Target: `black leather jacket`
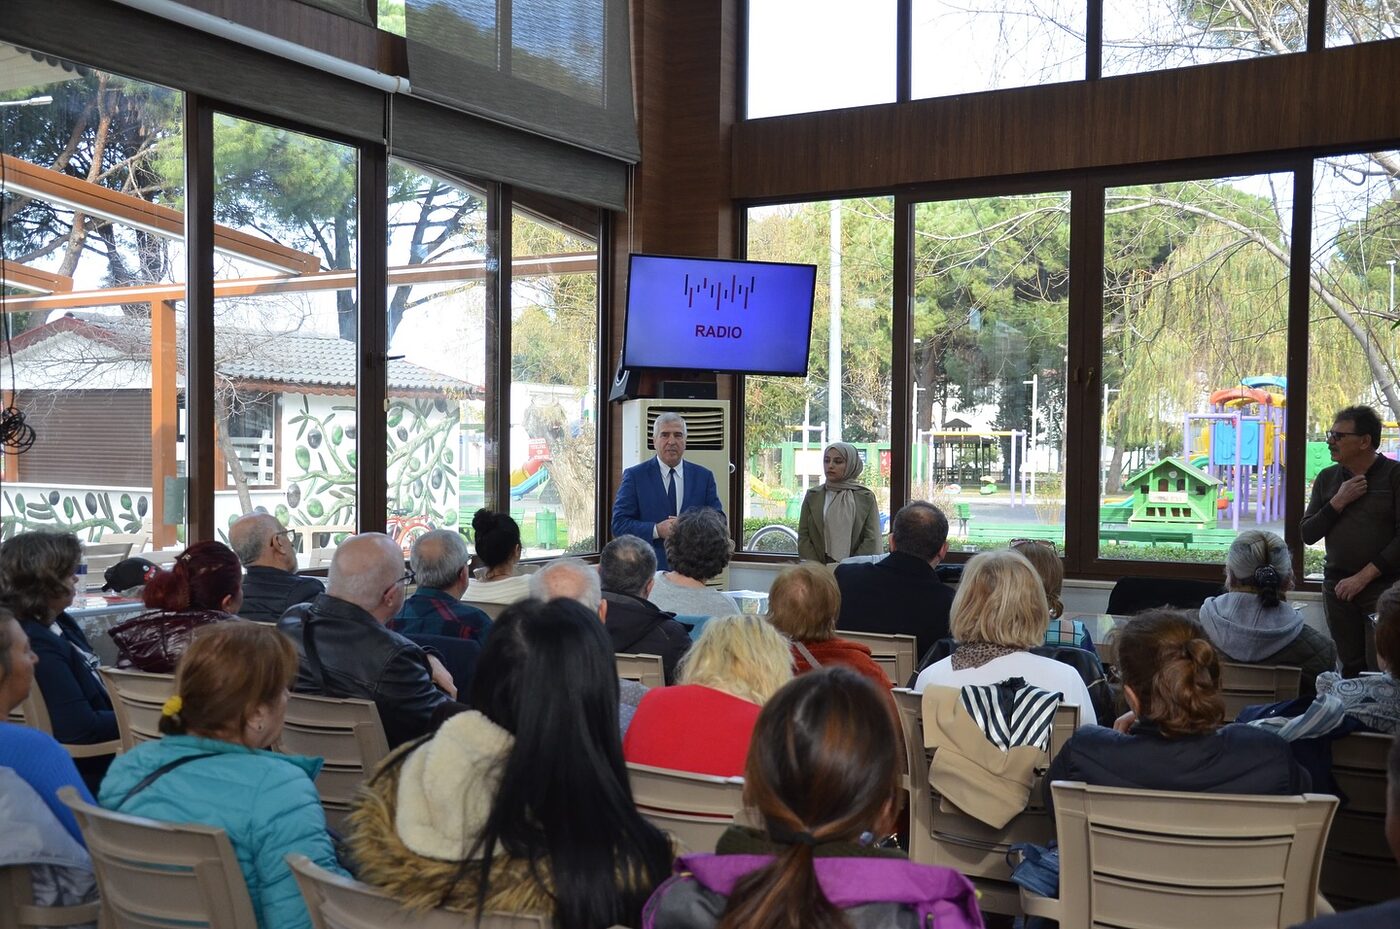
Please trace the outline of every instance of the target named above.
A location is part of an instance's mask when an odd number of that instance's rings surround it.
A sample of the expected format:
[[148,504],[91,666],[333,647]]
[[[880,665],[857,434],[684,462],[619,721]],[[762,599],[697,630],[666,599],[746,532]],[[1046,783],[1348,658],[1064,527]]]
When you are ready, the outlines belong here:
[[424,649],[380,624],[371,614],[348,602],[323,593],[308,604],[298,604],[286,610],[277,627],[290,637],[299,654],[298,674],[293,689],[300,693],[374,700],[376,704],[391,748],[432,731],[437,710],[451,699],[433,684]]
[[324,591],[324,585],[318,578],[302,576],[263,565],[249,565],[243,581],[243,602],[238,615],[257,622],[276,623],[289,606],[309,602]]

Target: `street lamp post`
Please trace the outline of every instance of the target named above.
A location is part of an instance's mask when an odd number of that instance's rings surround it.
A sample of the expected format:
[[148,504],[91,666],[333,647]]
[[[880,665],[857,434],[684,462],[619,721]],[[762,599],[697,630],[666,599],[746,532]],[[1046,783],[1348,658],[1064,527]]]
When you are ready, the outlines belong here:
[[[1032,503],[1036,503],[1036,456],[1038,440],[1037,420],[1038,414],[1038,373],[1032,375],[1031,379],[1022,383],[1031,387],[1029,450],[1027,456],[1030,467],[1030,499]],[[1016,478],[1014,474],[1010,476],[1014,486]]]

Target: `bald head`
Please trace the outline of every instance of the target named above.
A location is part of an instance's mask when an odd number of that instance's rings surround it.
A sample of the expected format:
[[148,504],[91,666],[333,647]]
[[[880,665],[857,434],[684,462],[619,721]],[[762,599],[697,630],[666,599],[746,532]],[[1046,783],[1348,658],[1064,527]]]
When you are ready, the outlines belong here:
[[290,541],[285,534],[285,528],[277,518],[268,513],[256,512],[242,516],[233,523],[229,531],[229,544],[244,566],[264,566],[292,572],[296,567],[296,554]]
[[403,556],[399,545],[383,533],[363,533],[346,539],[335,551],[328,571],[327,591],[329,595],[349,602],[374,615],[381,623],[386,622],[397,613],[404,599],[404,587],[397,582],[404,574]]

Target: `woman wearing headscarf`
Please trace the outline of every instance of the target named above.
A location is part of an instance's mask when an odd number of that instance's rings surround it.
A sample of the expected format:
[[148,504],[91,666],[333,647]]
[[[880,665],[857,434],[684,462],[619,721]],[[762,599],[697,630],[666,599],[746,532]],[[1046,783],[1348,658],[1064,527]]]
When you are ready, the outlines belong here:
[[824,483],[808,491],[801,508],[798,530],[798,552],[802,559],[822,563],[839,562],[852,555],[879,555],[881,547],[878,506],[873,491],[856,481],[864,467],[856,447],[843,441],[827,445],[823,452]]

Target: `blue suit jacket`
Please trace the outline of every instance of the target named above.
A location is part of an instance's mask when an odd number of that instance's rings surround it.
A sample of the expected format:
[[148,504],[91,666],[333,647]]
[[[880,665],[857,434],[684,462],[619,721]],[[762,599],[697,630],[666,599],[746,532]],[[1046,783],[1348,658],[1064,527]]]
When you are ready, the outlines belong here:
[[[624,470],[612,512],[611,527],[614,537],[630,534],[652,542],[660,570],[668,567],[662,539],[652,539],[654,527],[670,515],[665,487],[657,461],[653,458]],[[698,507],[709,507],[723,513],[714,476],[710,469],[682,460],[684,496],[679,502],[680,513]]]

